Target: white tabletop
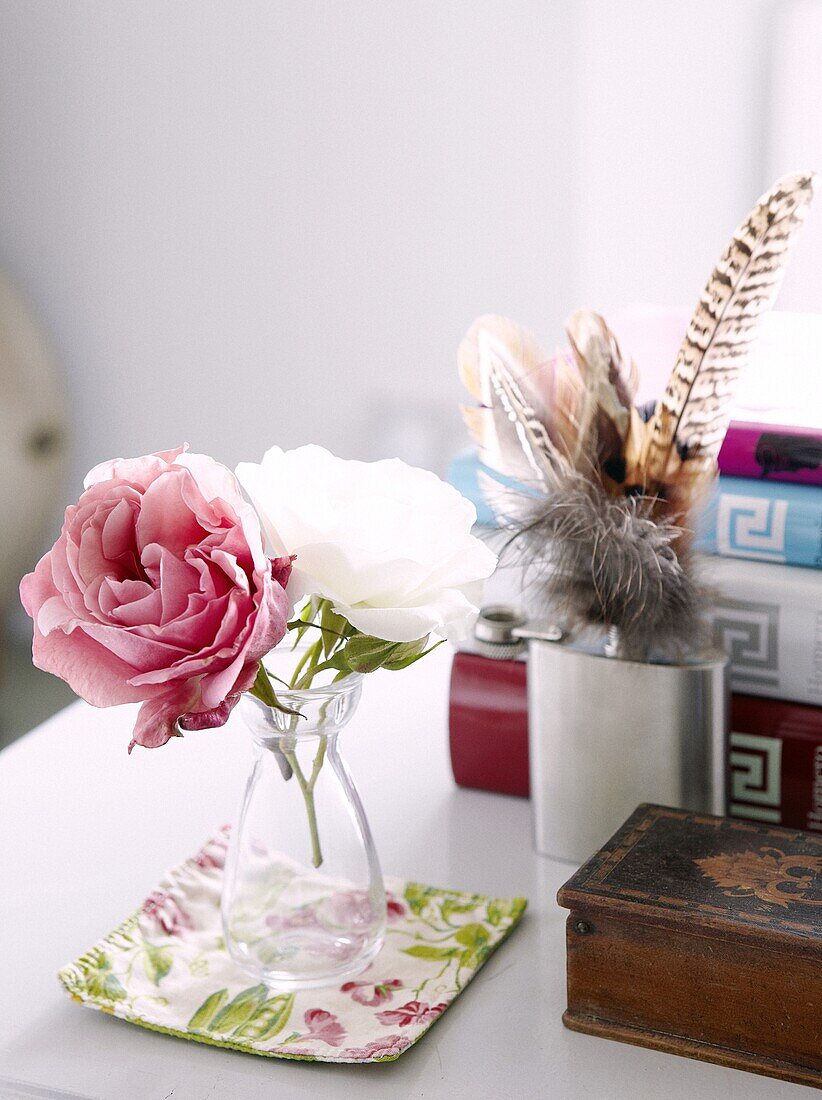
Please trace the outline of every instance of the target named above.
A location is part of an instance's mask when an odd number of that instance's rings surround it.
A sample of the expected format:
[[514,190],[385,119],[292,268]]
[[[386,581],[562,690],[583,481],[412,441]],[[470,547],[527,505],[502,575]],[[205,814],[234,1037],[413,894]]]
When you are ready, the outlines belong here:
[[534,855],[531,845],[529,804],[523,800],[455,788],[448,761],[446,714],[450,657],[445,648],[402,673],[376,673],[366,683],[360,710],[344,736],[345,754],[363,795],[385,871],[433,884],[502,896],[525,894],[530,905],[523,923],[422,1041],[393,1063],[351,1067],[267,1060],[156,1034],[72,1003],[57,984],[56,971],[131,913],[168,867],[189,856],[218,825],[233,818],[250,761],[250,741],[238,719],[222,730],[194,733],[159,750],[126,753],[134,708],[99,711],[77,702],[0,754],[0,1097],[97,1097],[106,1100],[249,1100],[259,1097],[420,1097],[609,1098],[770,1098],[797,1096],[802,1087],[570,1032],[560,1022],[565,1003],[564,912],[555,903],[556,892],[573,868]]

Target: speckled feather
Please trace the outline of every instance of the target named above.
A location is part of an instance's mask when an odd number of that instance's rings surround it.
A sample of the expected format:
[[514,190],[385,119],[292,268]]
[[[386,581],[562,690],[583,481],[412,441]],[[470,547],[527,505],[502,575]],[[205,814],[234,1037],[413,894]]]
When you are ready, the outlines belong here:
[[716,459],[728,424],[736,382],[758,334],[761,319],[776,299],[792,241],[813,196],[814,175],[807,173],[784,177],[762,198],[736,232],[702,292],[662,399],[648,421],[633,405],[637,384],[636,366],[624,356],[604,319],[589,311],[577,311],[567,323],[571,353],[545,357],[533,337],[513,322],[493,315],[477,319],[460,346],[459,361],[462,380],[481,405],[464,411],[484,465],[523,484],[523,493],[504,492],[492,478],[485,481],[486,497],[512,535],[511,552],[541,573],[550,602],[572,623],[618,628],[624,650],[635,656],[662,651],[673,655],[696,639],[700,597],[690,558],[693,516],[716,475]]

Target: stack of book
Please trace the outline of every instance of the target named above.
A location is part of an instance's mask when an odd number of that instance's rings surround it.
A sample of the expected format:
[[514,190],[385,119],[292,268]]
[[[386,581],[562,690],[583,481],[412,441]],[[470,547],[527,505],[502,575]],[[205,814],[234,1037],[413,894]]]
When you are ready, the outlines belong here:
[[822,572],[822,415],[818,427],[743,421],[732,422],[720,455],[721,479],[703,518],[699,547],[707,554],[703,573],[715,592],[710,613],[716,641],[730,654],[732,695],[728,813],[738,817],[822,831]]
[[[732,694],[728,812],[732,816],[822,832],[822,484],[822,317],[775,315],[765,358],[761,354],[738,404],[719,457],[720,479],[702,515],[697,539],[701,573],[712,594],[709,614],[716,641],[730,656]],[[495,522],[477,485],[478,460],[468,451],[453,462],[450,475],[454,484],[477,504],[479,523]]]

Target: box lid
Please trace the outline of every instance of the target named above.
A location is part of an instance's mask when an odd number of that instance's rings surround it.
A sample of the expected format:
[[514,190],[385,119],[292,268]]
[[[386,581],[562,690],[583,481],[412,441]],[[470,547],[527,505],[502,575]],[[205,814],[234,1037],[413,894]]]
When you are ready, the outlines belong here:
[[713,928],[719,933],[758,939],[765,936],[822,953],[822,835],[645,804],[639,807],[604,847],[577,871],[558,893],[558,903],[566,908],[606,910],[646,922],[682,928],[693,925]]

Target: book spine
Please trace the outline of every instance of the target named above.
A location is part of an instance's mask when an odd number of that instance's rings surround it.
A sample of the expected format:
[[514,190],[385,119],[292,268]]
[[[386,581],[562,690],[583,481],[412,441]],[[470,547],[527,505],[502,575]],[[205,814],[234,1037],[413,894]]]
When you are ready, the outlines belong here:
[[822,708],[811,707],[736,694],[732,698],[728,772],[728,816],[822,833]]
[[822,578],[816,570],[718,558],[703,558],[696,564],[700,578],[712,593],[712,602],[707,614],[713,630],[715,644],[729,654],[732,689],[737,692],[822,706]]
[[494,659],[463,651],[455,654],[452,666],[449,700],[449,734],[452,769],[457,785],[525,797],[530,795],[528,740],[527,667],[524,661]]
[[822,430],[803,429],[738,422],[731,422],[718,457],[719,470],[723,475],[753,479],[768,479],[774,481],[822,486]]
[[709,554],[782,564],[822,567],[822,494],[818,487],[738,478],[722,477],[701,516],[697,528],[697,549]]

